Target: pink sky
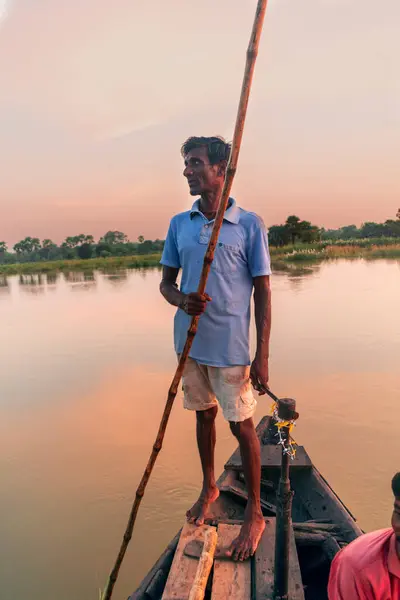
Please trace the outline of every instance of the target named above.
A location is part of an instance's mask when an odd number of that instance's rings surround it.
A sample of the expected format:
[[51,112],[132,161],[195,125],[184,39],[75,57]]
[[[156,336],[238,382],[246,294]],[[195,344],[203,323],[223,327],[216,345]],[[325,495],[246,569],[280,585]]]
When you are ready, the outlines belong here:
[[[109,229],[121,229],[134,240],[139,236],[164,238],[170,216],[192,205],[184,182],[179,148],[188,135],[223,135],[231,139],[256,0],[205,0],[195,3],[184,0],[155,0],[151,2],[124,0],[0,0],[0,239],[12,244],[28,234],[60,242],[65,236],[91,232],[96,238]],[[327,227],[393,218],[400,204],[400,80],[398,75],[400,3],[394,0],[307,0],[270,0],[259,54],[241,154],[233,194],[241,205],[262,215],[268,225],[282,222],[289,213]]]

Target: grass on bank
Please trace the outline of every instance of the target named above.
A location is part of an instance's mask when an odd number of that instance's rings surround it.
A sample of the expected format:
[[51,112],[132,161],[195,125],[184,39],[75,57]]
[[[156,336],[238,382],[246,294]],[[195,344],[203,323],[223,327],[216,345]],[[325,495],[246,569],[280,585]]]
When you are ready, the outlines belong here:
[[[335,259],[344,259],[363,258],[367,259],[384,258],[400,259],[400,243],[392,238],[380,238],[375,240],[350,240],[346,243],[342,241],[336,242],[318,242],[307,244],[298,244],[276,248],[270,247],[272,263],[277,266],[287,263],[315,263],[326,260]],[[6,265],[0,265],[0,274],[6,275],[25,274],[48,273],[95,270],[104,271],[122,269],[139,269],[158,266],[162,254],[158,254],[112,257],[81,260],[83,259],[35,262],[29,263],[18,263]]]
[[103,271],[114,270],[122,268],[127,269],[139,269],[149,267],[157,267],[161,258],[161,254],[152,254],[150,255],[113,257],[89,259],[85,260],[80,259],[25,263],[18,263],[7,265],[0,265],[0,274],[8,275],[23,274],[49,273],[75,271],[87,271],[98,270]]
[[317,262],[332,259],[343,259],[362,258],[366,259],[383,258],[400,258],[400,244],[363,246],[349,245],[317,245],[297,247],[285,247],[271,250],[271,258],[277,257],[288,262]]

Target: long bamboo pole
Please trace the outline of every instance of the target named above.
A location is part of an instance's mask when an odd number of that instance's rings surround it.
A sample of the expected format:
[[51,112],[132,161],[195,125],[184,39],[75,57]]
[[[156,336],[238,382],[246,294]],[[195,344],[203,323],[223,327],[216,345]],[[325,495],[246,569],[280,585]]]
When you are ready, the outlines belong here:
[[[248,48],[245,68],[230,157],[218,208],[208,246],[204,259],[200,280],[197,293],[204,294],[211,265],[213,261],[216,245],[229,199],[231,189],[237,166],[251,86],[267,4],[267,0],[258,0],[253,27]],[[199,317],[197,316],[192,319],[187,335],[187,339],[168,393],[168,396],[155,442],[148,462],[138,488],[118,555],[109,577],[107,585],[102,595],[102,600],[110,600],[116,580],[132,534],[139,507],[156,460],[161,448],[167,425],[187,358],[189,354],[197,329]]]

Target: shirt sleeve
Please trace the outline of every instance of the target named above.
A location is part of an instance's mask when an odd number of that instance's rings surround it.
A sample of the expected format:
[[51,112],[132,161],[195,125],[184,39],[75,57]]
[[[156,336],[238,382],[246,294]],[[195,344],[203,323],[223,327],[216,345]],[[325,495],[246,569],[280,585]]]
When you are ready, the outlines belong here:
[[344,549],[337,554],[332,563],[328,586],[328,596],[329,600],[374,600],[375,596],[371,591],[370,586],[365,586],[361,573],[355,567]]
[[249,237],[247,254],[248,262],[248,266],[251,276],[254,277],[270,275],[271,273],[270,257],[267,230],[261,218],[256,216],[251,228]]
[[163,265],[170,267],[177,268],[181,267],[176,237],[176,228],[174,219],[172,219],[170,223],[168,231],[163,250],[162,256],[160,262]]

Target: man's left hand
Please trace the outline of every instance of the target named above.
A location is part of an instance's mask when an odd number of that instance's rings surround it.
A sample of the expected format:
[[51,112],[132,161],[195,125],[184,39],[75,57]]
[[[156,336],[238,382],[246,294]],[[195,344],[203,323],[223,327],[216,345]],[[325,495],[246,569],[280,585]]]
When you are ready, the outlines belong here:
[[256,356],[252,363],[250,372],[250,376],[251,382],[255,390],[258,391],[259,395],[263,395],[267,392],[264,391],[265,387],[269,389],[268,383],[269,377],[269,364],[268,357],[260,357]]

